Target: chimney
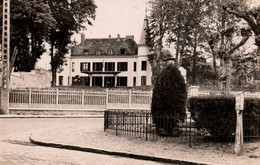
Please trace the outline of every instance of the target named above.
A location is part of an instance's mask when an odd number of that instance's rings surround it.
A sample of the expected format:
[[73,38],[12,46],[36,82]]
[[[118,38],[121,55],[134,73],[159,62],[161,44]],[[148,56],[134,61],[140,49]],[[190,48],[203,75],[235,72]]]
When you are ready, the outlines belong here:
[[120,34],[118,34],[117,37],[117,41],[120,41]]
[[82,32],[81,34],[81,45],[84,45],[85,40],[85,36]]
[[133,39],[134,41],[134,36],[132,35],[127,35],[126,38],[129,39]]
[[111,38],[111,37],[110,33],[108,37]]

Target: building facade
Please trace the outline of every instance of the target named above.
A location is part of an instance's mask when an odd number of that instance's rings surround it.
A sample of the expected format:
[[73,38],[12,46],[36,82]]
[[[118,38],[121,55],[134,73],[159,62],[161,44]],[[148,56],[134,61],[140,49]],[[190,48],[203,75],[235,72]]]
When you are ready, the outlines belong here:
[[62,67],[61,71],[57,75],[57,86],[68,86],[75,85],[107,87],[114,87],[125,86],[129,87],[140,86],[144,86],[151,85],[152,69],[150,64],[148,60],[148,55],[150,51],[149,47],[146,45],[145,34],[145,30],[147,27],[147,20],[145,17],[138,45],[135,41],[133,36],[120,37],[119,35],[115,38],[111,38],[111,35],[107,38],[91,39],[85,39],[85,37],[82,33],[81,38],[81,43],[77,45],[71,49],[71,53],[66,57],[66,61]]

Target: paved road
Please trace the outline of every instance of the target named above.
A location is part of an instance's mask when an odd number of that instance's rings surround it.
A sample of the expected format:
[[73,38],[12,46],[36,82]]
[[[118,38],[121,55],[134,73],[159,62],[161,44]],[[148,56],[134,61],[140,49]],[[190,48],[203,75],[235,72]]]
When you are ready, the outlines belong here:
[[160,164],[155,162],[138,160],[126,158],[105,155],[76,151],[37,146],[29,143],[29,137],[30,135],[42,130],[52,128],[58,128],[62,125],[75,125],[82,124],[86,125],[86,129],[95,129],[95,127],[103,127],[103,119],[69,119],[65,118],[59,119],[45,119],[39,118],[37,119],[0,119],[0,165],[7,165],[11,164],[13,165],[20,164],[18,165],[27,164],[25,165],[31,164],[44,165],[48,164],[59,165],[96,165],[114,165],[145,164],[149,165],[156,164]]

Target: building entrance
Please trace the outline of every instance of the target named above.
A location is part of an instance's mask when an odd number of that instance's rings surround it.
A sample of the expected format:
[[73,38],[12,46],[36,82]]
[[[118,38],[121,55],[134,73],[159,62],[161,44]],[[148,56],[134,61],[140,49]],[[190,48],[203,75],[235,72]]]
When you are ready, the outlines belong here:
[[108,88],[115,87],[115,77],[106,77],[104,78],[105,82],[105,87]]
[[102,87],[102,77],[93,77],[92,80],[92,86],[97,86]]

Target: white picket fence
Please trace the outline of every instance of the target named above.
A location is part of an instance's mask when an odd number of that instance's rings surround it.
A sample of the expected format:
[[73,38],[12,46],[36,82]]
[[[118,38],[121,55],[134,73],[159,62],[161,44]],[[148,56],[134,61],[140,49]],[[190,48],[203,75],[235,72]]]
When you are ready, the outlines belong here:
[[14,89],[10,90],[9,97],[9,109],[52,109],[50,110],[58,109],[69,110],[78,109],[82,109],[103,110],[112,108],[115,109],[129,108],[130,109],[150,109],[151,98],[152,96],[152,91],[146,91],[124,90],[114,90],[96,91],[80,90],[56,89]]
[[[151,102],[152,95],[152,91],[124,90],[114,90],[108,89],[101,91],[82,90],[62,89],[52,89],[54,88],[46,89],[36,89],[31,88],[27,89],[11,89],[9,95],[9,109],[34,109],[39,110],[43,109],[48,110],[73,110],[77,109],[82,110],[100,110],[102,111],[106,109],[145,109],[149,111]],[[245,92],[245,97],[260,97],[260,92],[253,93]],[[199,96],[205,95],[209,95],[212,93],[209,91],[200,91],[195,95]],[[194,95],[189,89],[188,91],[188,97]],[[234,94],[238,92],[234,91],[231,93]]]

